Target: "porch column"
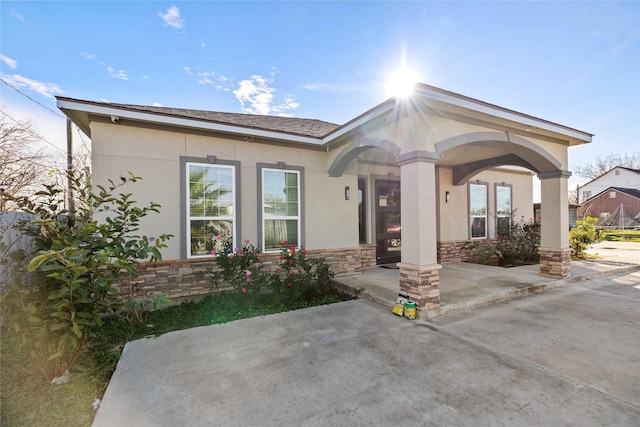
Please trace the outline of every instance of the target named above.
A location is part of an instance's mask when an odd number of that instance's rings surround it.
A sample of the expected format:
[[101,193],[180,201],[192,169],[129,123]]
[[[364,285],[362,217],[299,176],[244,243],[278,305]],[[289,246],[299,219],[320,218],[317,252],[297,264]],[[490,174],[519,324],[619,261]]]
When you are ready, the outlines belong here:
[[440,307],[439,276],[439,271],[441,267],[437,262],[436,187],[435,172],[435,163],[438,157],[433,153],[418,151],[397,156],[401,175],[401,203],[402,249],[401,261],[398,265],[400,276],[400,291],[416,303],[419,317],[425,317],[427,310],[436,309]]
[[570,276],[571,251],[569,243],[568,189],[568,179],[572,174],[568,171],[561,171],[537,174],[541,181],[541,208],[542,212],[541,223],[541,242],[539,250],[540,256],[540,274],[547,277],[560,278],[566,278]]

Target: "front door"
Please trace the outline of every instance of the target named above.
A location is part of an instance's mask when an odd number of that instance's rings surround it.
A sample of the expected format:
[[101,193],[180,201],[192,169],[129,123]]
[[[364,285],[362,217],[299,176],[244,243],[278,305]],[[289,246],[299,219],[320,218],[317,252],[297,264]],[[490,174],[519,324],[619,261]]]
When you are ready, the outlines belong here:
[[401,245],[400,198],[400,182],[388,180],[375,180],[375,212],[376,224],[377,264],[384,264],[396,263],[401,261]]

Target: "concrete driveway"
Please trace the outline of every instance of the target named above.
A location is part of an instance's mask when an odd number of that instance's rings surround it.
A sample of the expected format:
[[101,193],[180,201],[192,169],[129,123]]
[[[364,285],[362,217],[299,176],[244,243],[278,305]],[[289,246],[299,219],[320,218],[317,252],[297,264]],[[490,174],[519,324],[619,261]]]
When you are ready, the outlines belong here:
[[640,425],[640,271],[571,284],[538,295],[424,321],[412,321],[392,315],[388,308],[363,300],[359,300],[172,333],[127,344],[94,422],[93,426],[307,426],[538,425],[623,426]]

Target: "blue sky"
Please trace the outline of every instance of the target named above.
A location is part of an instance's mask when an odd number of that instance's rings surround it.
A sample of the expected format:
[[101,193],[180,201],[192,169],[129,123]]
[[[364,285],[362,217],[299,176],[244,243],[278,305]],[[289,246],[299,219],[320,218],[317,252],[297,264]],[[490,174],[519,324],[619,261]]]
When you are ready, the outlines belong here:
[[[31,119],[44,139],[61,150],[66,146],[65,120],[55,106],[54,95],[99,101],[314,118],[342,124],[389,98],[385,80],[402,64],[415,69],[424,83],[595,134],[593,144],[570,149],[570,166],[581,165],[613,152],[628,153],[640,151],[640,2],[153,2],[40,2],[3,0],[1,4],[0,93],[3,113],[17,119]],[[584,179],[573,177],[569,184],[583,183]]]

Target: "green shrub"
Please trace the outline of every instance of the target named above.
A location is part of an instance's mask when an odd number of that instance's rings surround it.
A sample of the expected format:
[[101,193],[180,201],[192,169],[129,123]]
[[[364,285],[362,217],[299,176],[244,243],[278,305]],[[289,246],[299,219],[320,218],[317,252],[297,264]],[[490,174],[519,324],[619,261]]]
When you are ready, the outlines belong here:
[[498,237],[498,241],[495,246],[495,250],[499,257],[501,266],[532,264],[538,263],[540,259],[539,253],[540,239],[540,224],[531,220],[525,221],[523,217],[518,221],[511,220],[509,226],[500,227],[497,231]]
[[[112,286],[124,277],[136,274],[136,268],[143,259],[161,260],[159,251],[170,236],[165,234],[157,238],[138,235],[140,220],[152,212],[158,212],[159,205],[152,203],[145,207],[137,207],[130,194],[118,193],[123,186],[141,179],[131,174],[115,183],[109,180],[109,187],[97,186],[96,193],[90,183],[79,176],[70,176],[71,187],[77,198],[77,209],[70,211],[63,207],[64,189],[48,184],[43,191],[38,192],[36,201],[23,200],[24,210],[34,215],[34,219],[22,225],[21,231],[33,237],[35,253],[21,253],[14,258],[22,261],[13,265],[19,271],[29,270],[32,281],[14,280],[2,295],[2,319],[18,338],[22,349],[37,369],[48,379],[61,376],[74,365],[82,350],[86,340],[102,322],[102,315],[114,311],[119,305],[116,289]],[[95,213],[104,213],[104,221],[95,220]],[[17,278],[26,277],[16,273]]]
[[278,266],[273,269],[265,267],[260,261],[258,257],[259,250],[246,239],[241,249],[233,247],[231,232],[228,230],[224,233],[215,237],[218,242],[219,251],[212,250],[212,255],[217,255],[217,263],[220,269],[215,275],[215,282],[218,286],[222,284],[230,285],[236,294],[243,295],[249,300],[254,300],[259,297],[265,299],[270,299],[273,304],[281,304],[287,309],[303,307],[327,296],[336,296],[337,292],[332,281],[334,274],[324,259],[308,257],[307,250],[298,250],[295,245],[289,245],[286,241],[281,243],[281,252]]
[[589,258],[585,251],[589,245],[599,241],[595,225],[599,219],[588,216],[585,220],[576,220],[576,227],[572,228],[569,233],[569,241],[571,249],[571,254],[572,258],[580,259]]

